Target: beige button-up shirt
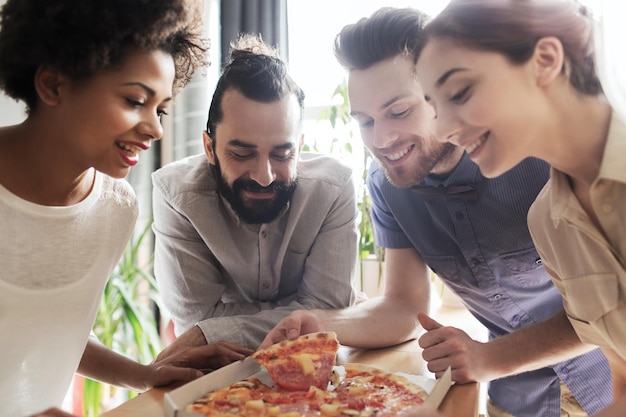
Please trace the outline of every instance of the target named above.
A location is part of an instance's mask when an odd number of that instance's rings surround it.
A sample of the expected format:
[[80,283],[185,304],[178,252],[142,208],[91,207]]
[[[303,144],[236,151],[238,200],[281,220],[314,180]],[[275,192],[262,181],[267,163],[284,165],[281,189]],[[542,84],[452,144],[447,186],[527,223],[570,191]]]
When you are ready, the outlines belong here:
[[551,172],[551,178],[537,198],[529,213],[529,228],[544,265],[564,299],[564,306],[572,324],[583,342],[612,348],[626,359],[626,171],[626,124],[613,114],[600,171],[590,190],[593,209],[603,230],[598,230],[581,206],[572,191],[566,175],[553,168]]
[[177,335],[197,324],[209,343],[224,340],[255,349],[278,321],[295,309],[340,308],[348,306],[354,299],[352,284],[355,276],[357,256],[357,205],[352,170],[334,158],[302,152],[298,165],[298,185],[286,209],[273,222],[258,225],[241,222],[230,206],[217,192],[216,180],[204,153],[168,164],[153,174],[154,192],[153,199],[155,242],[155,272],[162,300],[172,317]]

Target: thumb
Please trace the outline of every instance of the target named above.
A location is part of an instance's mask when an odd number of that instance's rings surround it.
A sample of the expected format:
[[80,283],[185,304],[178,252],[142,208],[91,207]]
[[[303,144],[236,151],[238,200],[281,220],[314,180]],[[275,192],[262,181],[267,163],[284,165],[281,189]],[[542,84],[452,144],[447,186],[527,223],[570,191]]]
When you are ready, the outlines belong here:
[[418,320],[423,328],[427,331],[429,331],[437,329],[444,327],[444,326],[436,321],[425,313],[423,312],[419,312],[417,316]]

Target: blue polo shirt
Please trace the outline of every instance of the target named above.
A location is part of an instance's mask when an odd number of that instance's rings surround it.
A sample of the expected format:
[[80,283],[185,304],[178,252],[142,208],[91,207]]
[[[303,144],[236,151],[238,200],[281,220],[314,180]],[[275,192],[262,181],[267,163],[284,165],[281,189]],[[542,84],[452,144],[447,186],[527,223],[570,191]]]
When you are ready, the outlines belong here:
[[[433,271],[462,298],[469,310],[489,331],[490,340],[522,328],[547,320],[562,308],[561,296],[542,266],[527,227],[527,211],[549,177],[549,165],[532,158],[525,160],[515,168],[493,180],[482,176],[476,165],[465,154],[457,166],[447,177],[428,176],[419,186],[440,192],[431,193],[393,186],[386,179],[377,162],[373,162],[368,174],[368,185],[373,201],[372,214],[377,245],[388,248],[415,248]],[[612,403],[612,381],[609,365],[599,348],[586,354],[542,369],[492,381],[488,390],[490,398],[495,404],[516,417],[560,417],[560,379],[564,382],[588,414],[594,414]],[[453,190],[467,185],[477,193],[446,194],[445,190]]]

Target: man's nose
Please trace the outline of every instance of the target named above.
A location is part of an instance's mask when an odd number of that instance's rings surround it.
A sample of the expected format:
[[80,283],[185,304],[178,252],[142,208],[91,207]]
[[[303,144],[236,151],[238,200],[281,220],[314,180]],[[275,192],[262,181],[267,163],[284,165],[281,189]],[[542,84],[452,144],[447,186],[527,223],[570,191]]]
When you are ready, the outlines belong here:
[[271,162],[269,158],[259,158],[254,167],[250,175],[250,178],[255,181],[261,186],[266,187],[272,184],[275,180],[275,176],[273,168]]
[[374,129],[374,133],[373,144],[375,148],[383,149],[391,145],[399,136],[396,130],[391,129],[383,124],[378,124]]

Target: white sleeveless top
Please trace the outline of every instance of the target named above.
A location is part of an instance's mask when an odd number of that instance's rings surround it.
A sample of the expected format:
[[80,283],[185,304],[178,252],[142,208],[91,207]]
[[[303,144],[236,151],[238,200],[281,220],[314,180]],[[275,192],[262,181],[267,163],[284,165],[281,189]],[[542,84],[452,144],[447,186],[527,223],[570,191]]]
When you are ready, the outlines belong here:
[[53,207],[37,205],[19,198],[0,185],[0,416],[20,416],[29,415],[52,406],[60,407],[85,348],[107,279],[117,263],[132,232],[137,215],[137,205],[134,193],[127,181],[114,179],[97,172],[93,189],[87,198],[75,205],[64,207]]

